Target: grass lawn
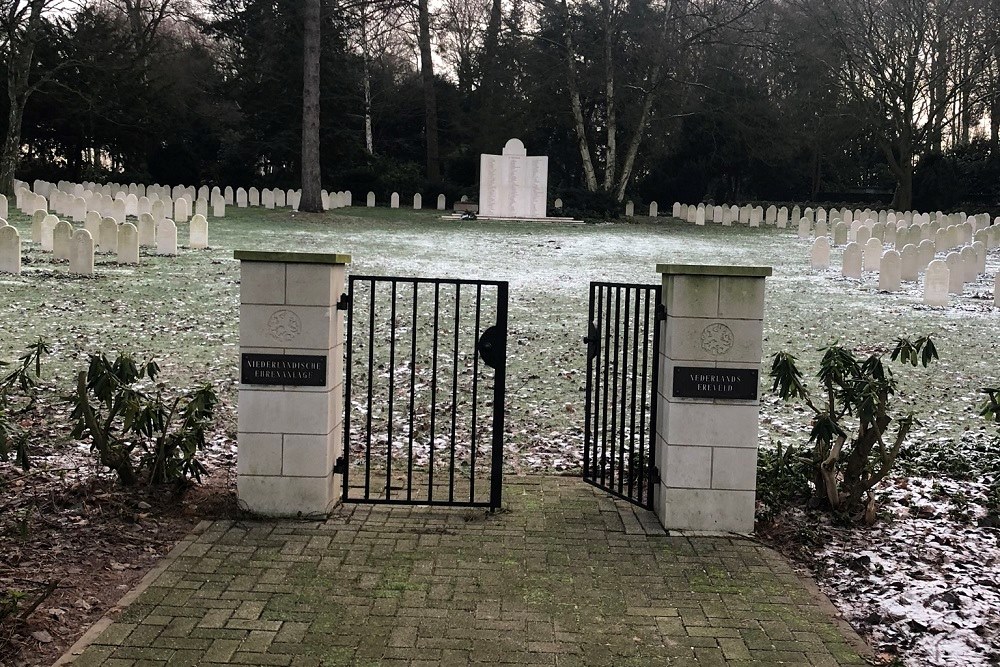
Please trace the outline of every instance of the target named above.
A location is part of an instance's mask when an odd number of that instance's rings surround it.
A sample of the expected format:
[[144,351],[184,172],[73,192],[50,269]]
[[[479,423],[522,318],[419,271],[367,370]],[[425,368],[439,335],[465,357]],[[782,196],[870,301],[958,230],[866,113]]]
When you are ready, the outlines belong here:
[[[74,371],[84,368],[87,353],[123,350],[159,359],[167,381],[185,387],[208,379],[218,385],[228,408],[234,409],[238,368],[239,264],[233,258],[233,249],[345,252],[354,256],[351,271],[364,274],[494,279],[510,281],[510,354],[508,370],[508,465],[516,471],[573,469],[579,466],[585,374],[585,333],[589,280],[654,283],[656,263],[763,264],[775,267],[768,282],[764,344],[765,358],[781,349],[799,355],[804,369],[813,369],[819,348],[835,340],[867,350],[880,344],[890,345],[897,335],[935,334],[942,361],[928,369],[899,368],[902,397],[921,418],[908,459],[914,465],[956,464],[956,451],[964,461],[987,455],[987,429],[975,412],[980,387],[997,385],[1000,313],[992,308],[992,281],[984,278],[947,309],[924,309],[916,286],[894,295],[878,293],[875,276],[861,282],[840,279],[839,270],[817,273],[808,268],[808,242],[798,240],[794,230],[698,227],[672,220],[611,225],[559,225],[442,221],[437,212],[358,208],[342,209],[319,216],[230,207],[226,219],[209,221],[210,251],[184,251],[176,258],[144,257],[140,267],[121,267],[101,256],[93,280],[66,276],[66,268],[26,243],[22,276],[0,275],[0,359],[12,360],[39,335],[54,343],[54,354],[46,364],[46,384],[65,392]],[[805,414],[771,400],[764,387],[762,440],[804,441]],[[11,222],[30,240],[30,220],[12,210]],[[994,252],[987,263],[992,275],[998,268],[1000,257]],[[186,244],[187,224],[179,224],[179,243]],[[839,249],[834,249],[833,266],[840,268]]]

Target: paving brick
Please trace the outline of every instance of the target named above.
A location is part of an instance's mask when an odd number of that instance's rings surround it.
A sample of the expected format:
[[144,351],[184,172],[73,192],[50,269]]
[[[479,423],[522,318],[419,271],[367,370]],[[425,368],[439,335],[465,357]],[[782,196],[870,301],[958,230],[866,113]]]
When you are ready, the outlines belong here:
[[170,664],[185,665],[239,664],[314,667],[321,665],[499,665],[608,666],[797,664],[819,667],[864,664],[858,639],[832,617],[827,602],[801,583],[783,558],[756,543],[737,538],[697,538],[665,535],[652,517],[572,478],[517,477],[506,480],[507,511],[493,515],[477,510],[352,505],[339,508],[324,522],[215,521],[77,660],[78,665]]

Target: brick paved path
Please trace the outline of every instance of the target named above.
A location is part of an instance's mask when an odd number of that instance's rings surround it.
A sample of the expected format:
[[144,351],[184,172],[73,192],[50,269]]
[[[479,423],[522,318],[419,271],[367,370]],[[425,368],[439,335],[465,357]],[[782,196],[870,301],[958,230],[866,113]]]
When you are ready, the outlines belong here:
[[781,556],[746,539],[666,537],[643,512],[635,512],[576,479],[531,477],[507,480],[504,512],[492,515],[472,510],[346,506],[325,522],[213,522],[179,546],[161,572],[153,573],[122,614],[81,653],[77,646],[74,665],[465,665],[470,663],[560,665],[862,665],[857,636],[834,621],[829,603],[795,576]]

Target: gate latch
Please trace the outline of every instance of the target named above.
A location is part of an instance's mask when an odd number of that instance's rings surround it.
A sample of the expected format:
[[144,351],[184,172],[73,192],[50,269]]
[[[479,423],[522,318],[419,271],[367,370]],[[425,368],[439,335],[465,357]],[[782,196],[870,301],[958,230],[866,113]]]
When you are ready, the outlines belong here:
[[598,354],[600,350],[600,338],[599,333],[595,324],[592,322],[588,324],[588,335],[583,338],[583,342],[587,344],[588,347],[587,354],[588,361],[593,360]]
[[502,334],[496,325],[487,328],[480,337],[476,345],[478,354],[484,363],[490,368],[495,369],[504,362],[502,346]]
[[346,471],[346,463],[344,458],[345,457],[341,456],[337,458],[332,472],[335,474],[339,474],[343,475]]
[[337,310],[347,310],[350,303],[350,296],[346,293],[342,293],[336,305]]

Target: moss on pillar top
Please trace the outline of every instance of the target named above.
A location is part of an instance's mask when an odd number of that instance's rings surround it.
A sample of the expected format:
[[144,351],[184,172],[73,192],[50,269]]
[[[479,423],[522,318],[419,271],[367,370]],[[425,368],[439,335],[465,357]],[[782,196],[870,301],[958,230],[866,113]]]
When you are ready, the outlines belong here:
[[340,253],[317,253],[283,252],[244,250],[235,250],[234,258],[241,261],[281,263],[344,265],[351,263],[351,255]]
[[726,277],[757,277],[764,278],[772,275],[772,267],[766,266],[709,265],[665,264],[657,264],[656,269],[657,273],[669,275],[715,276]]

